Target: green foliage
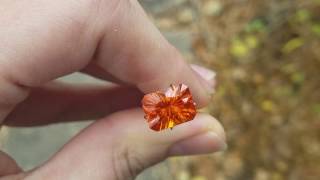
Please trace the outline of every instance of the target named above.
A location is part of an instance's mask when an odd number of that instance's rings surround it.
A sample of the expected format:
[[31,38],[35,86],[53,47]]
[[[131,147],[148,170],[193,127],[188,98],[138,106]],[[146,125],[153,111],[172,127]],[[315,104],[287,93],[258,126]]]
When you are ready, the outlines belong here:
[[250,52],[253,49],[257,47],[259,43],[259,39],[254,35],[246,35],[244,38],[240,38],[238,37],[233,40],[232,43],[230,51],[230,53],[234,56],[239,58],[247,56]]
[[264,32],[266,32],[267,28],[266,23],[261,19],[257,18],[249,22],[245,27],[243,32],[244,32],[243,36],[238,36],[232,40],[231,46],[230,49],[230,53],[235,57],[239,58],[247,56],[251,51],[253,49],[258,47],[260,39],[259,39],[258,35]]
[[311,30],[314,34],[320,37],[320,23],[316,23],[312,25]]
[[312,109],[314,113],[316,113],[320,115],[320,103],[313,105]]
[[256,32],[261,32],[266,31],[267,28],[265,22],[261,19],[256,19],[247,24],[246,28],[245,26],[245,31],[249,33]]
[[302,46],[304,44],[304,40],[305,39],[301,38],[297,37],[299,38],[294,38],[290,40],[286,43],[285,44],[282,49],[282,51],[284,54],[288,54]]
[[303,9],[301,9],[297,11],[295,15],[295,18],[294,19],[298,22],[304,23],[305,22],[310,20],[311,18],[311,14],[309,10]]
[[272,112],[275,108],[275,103],[272,101],[267,99],[267,100],[262,101],[260,105],[263,110],[267,112]]
[[232,55],[234,55],[236,57],[243,57],[247,55],[249,51],[249,48],[246,43],[238,38],[237,38],[233,40],[232,43],[230,51]]
[[246,45],[250,48],[256,48],[258,45],[258,41],[259,41],[257,37],[253,35],[249,35],[245,37],[244,40]]
[[302,84],[303,83],[305,79],[305,75],[301,72],[296,72],[292,74],[291,77],[291,81],[294,83],[298,84]]

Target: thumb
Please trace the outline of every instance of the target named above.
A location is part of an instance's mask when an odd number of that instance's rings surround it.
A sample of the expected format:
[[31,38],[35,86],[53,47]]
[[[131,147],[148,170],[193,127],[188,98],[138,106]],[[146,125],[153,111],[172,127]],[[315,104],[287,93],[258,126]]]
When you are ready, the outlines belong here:
[[102,120],[96,122],[82,132],[69,143],[49,161],[41,167],[31,172],[25,179],[68,179],[72,180],[93,179],[97,180],[108,179],[115,179],[120,180],[133,179],[139,173],[146,168],[161,161],[169,156],[178,155],[186,155],[208,153],[226,149],[225,136],[222,126],[214,118],[209,115],[203,114],[198,114],[194,120],[184,124],[177,126],[171,130],[157,132],[150,130],[144,121],[142,111],[137,109],[131,109],[114,114]]

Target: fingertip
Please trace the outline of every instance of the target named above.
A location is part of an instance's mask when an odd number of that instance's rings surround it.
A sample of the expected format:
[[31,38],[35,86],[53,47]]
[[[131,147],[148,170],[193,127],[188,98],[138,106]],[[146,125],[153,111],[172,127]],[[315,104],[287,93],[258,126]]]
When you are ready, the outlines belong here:
[[175,133],[176,141],[179,141],[184,139],[190,137],[208,132],[213,132],[217,134],[223,141],[226,141],[226,137],[225,132],[223,127],[219,121],[209,114],[205,113],[198,113],[193,120],[182,124],[177,126],[173,128],[172,133]]
[[[164,67],[158,66],[158,69],[154,71],[154,76],[151,80],[140,82],[137,87],[143,91],[143,92],[148,93],[159,91],[165,92],[169,88],[171,84],[175,85],[184,84],[188,86],[198,109],[206,106],[209,103],[214,90],[213,84],[214,78],[210,80],[204,79],[197,71],[193,70],[192,66],[188,65],[177,50],[173,50],[177,52],[171,52],[166,61],[170,62]],[[177,53],[179,55],[173,55]]]
[[205,127],[205,130],[209,132],[214,132],[224,141],[226,141],[226,136],[224,128],[220,122],[215,118],[209,114],[205,113],[198,113],[198,118],[202,120]]
[[191,69],[194,71],[199,79],[199,80],[202,84],[207,90],[210,95],[211,95],[215,92],[216,82],[216,78],[215,80],[216,75],[215,71],[212,70],[199,65],[194,64],[190,64]]
[[201,134],[179,142],[170,147],[169,151],[169,156],[175,156],[190,155],[203,154],[207,154],[221,151],[225,151],[227,149],[227,145],[225,141],[220,138],[216,133],[212,132],[208,132]]
[[[227,150],[226,136],[224,130],[222,126],[215,118],[208,114],[203,113],[199,113],[194,120],[189,123],[186,123],[177,128],[177,130],[186,132],[190,131],[191,134],[189,137],[187,132],[184,136],[186,137],[178,139],[168,150],[170,156],[190,155],[211,153],[215,152]],[[196,132],[191,132],[191,131],[196,129]]]
[[205,80],[210,84],[212,84],[214,79],[215,79],[216,73],[214,71],[199,65],[194,64],[190,64],[191,68],[197,73]]

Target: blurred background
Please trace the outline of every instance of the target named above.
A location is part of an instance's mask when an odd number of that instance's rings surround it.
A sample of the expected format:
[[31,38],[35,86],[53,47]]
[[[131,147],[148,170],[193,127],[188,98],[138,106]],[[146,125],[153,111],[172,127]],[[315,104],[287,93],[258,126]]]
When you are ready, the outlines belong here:
[[[223,153],[211,155],[176,158],[172,158],[151,168],[139,176],[137,180],[288,180],[320,180],[320,0],[139,0],[152,20],[166,37],[181,51],[189,62],[200,64],[210,68],[216,71],[218,84],[216,92],[209,107],[204,109],[220,120],[225,127],[228,138],[229,149]],[[71,137],[89,123],[72,123],[65,125],[58,124],[43,128],[20,129],[10,128],[3,128],[1,133],[0,140],[3,149],[17,159],[18,163],[25,168],[29,169],[44,161],[64,144]],[[74,74],[62,80],[73,82],[95,82],[88,77]]]

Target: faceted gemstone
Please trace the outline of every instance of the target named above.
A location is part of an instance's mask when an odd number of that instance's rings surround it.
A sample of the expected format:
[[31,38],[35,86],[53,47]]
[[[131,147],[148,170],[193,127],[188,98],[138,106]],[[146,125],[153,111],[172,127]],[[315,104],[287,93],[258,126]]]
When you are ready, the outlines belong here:
[[145,113],[145,118],[149,124],[150,128],[156,131],[158,131],[169,128],[172,128],[177,125],[191,120],[195,118],[196,112],[196,107],[189,89],[186,85],[182,84],[177,86],[173,85],[170,85],[170,88],[164,93],[158,91],[150,94],[146,94],[142,100],[142,106]]

